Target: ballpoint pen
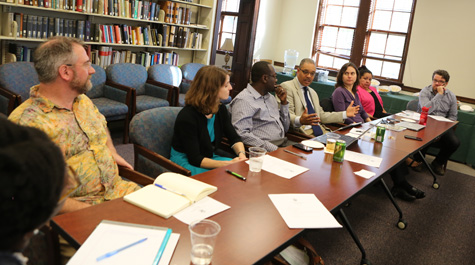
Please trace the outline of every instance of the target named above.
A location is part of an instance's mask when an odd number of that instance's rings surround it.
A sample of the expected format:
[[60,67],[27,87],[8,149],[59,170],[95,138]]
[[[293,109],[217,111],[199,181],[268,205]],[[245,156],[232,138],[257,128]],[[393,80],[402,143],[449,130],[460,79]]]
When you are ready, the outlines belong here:
[[184,194],[173,190],[165,187],[165,186],[155,183],[154,185],[165,190],[169,191],[182,196],[186,197],[186,195]]
[[168,228],[164,238],[159,249],[155,258],[152,264],[155,265],[157,265],[159,262],[162,256],[168,242],[171,234],[172,233],[172,229],[170,228]]
[[231,171],[227,169],[225,171],[230,174],[242,180],[246,181],[246,178],[242,176],[237,173]]
[[289,150],[284,149],[285,152],[295,155],[305,160],[307,160],[306,156],[293,152]]
[[148,239],[147,237],[142,239],[141,239],[135,242],[125,246],[113,251],[106,253],[105,254],[100,256],[96,258],[96,261],[100,261],[104,259],[108,258],[115,255],[116,254],[126,249],[143,242],[147,240]]

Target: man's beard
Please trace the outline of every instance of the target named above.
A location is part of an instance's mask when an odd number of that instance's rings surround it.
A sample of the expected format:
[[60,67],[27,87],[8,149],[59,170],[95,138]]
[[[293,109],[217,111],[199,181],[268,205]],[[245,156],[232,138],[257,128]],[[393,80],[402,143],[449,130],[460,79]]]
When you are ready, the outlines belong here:
[[92,87],[92,84],[89,77],[85,82],[82,83],[81,80],[78,79],[77,76],[76,72],[74,70],[74,76],[72,81],[71,82],[71,87],[80,94],[84,94],[89,91]]

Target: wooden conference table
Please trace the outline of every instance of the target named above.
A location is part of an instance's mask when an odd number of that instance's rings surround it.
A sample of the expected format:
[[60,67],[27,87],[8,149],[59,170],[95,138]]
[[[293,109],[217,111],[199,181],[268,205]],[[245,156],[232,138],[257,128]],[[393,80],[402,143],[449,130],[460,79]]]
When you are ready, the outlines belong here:
[[[249,172],[247,163],[241,162],[194,176],[194,178],[218,187],[218,191],[209,196],[232,207],[210,218],[220,224],[222,229],[218,237],[212,261],[212,265],[229,264],[250,264],[261,263],[287,246],[302,233],[303,229],[289,229],[269,198],[267,194],[292,193],[313,193],[334,214],[338,214],[343,205],[366,188],[379,181],[382,175],[389,171],[409,155],[427,144],[453,126],[453,123],[448,124],[429,119],[427,128],[417,133],[411,131],[395,132],[388,132],[394,139],[385,139],[384,143],[376,143],[372,140],[362,139],[351,146],[350,150],[383,158],[380,168],[376,168],[346,161],[339,163],[332,161],[332,155],[326,154],[321,150],[316,150],[309,154],[292,147],[285,148],[308,156],[307,161],[280,149],[268,154],[311,169],[289,180],[264,171],[257,173]],[[102,220],[109,220],[167,227],[180,234],[180,239],[170,264],[190,264],[190,253],[191,247],[188,226],[173,217],[165,219],[126,202],[121,198],[81,210],[57,216],[51,222],[54,229],[76,248],[82,244]],[[354,172],[365,169],[377,174],[369,180],[355,175]],[[403,134],[415,134],[427,139],[421,142],[405,139]],[[247,177],[246,182],[225,173],[226,168]]]

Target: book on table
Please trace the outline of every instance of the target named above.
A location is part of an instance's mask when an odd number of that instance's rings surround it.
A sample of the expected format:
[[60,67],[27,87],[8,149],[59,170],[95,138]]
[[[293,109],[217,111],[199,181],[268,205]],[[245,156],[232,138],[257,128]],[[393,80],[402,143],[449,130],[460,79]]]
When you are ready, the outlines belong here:
[[139,190],[125,196],[124,200],[128,202],[158,215],[162,217],[167,218],[178,212],[199,200],[216,191],[217,187],[208,184],[180,174],[168,172],[160,175],[155,179],[154,183],[146,186]]

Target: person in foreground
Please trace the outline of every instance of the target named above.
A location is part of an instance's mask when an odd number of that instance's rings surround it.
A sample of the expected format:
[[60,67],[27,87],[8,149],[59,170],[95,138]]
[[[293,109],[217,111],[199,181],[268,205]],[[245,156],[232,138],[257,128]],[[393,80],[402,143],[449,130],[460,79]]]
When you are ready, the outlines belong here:
[[2,185],[0,192],[0,236],[0,265],[20,265],[27,264],[27,259],[21,253],[39,228],[43,226],[50,218],[56,214],[62,205],[60,200],[66,175],[65,162],[61,150],[50,140],[46,134],[35,128],[19,126],[0,117],[0,181]]
[[372,72],[367,68],[363,65],[358,69],[360,76],[359,80],[359,84],[357,87],[357,93],[363,108],[370,118],[381,118],[391,115],[386,112],[383,106],[383,102],[380,96],[375,87],[371,87],[371,81],[373,78]]
[[318,136],[327,132],[326,128],[319,123],[343,123],[347,117],[354,117],[359,110],[359,106],[354,106],[350,103],[346,110],[347,111],[335,112],[325,112],[320,105],[317,93],[309,87],[313,80],[316,72],[316,66],[314,60],[307,58],[301,61],[295,78],[291,80],[282,83],[281,86],[287,91],[287,100],[289,103],[289,107],[290,121],[293,128],[298,131],[309,135]]
[[139,189],[137,184],[122,180],[118,173],[118,164],[133,169],[116,151],[107,128],[106,120],[89,98],[84,93],[93,87],[90,81],[91,75],[95,72],[80,40],[64,37],[54,37],[39,46],[34,53],[34,65],[37,72],[40,84],[31,88],[30,98],[23,103],[12,112],[9,119],[16,123],[41,129],[61,148],[68,164],[77,174],[82,186],[66,200],[62,212],[67,212],[84,208],[90,205],[122,197],[127,194]]
[[[171,160],[189,170],[194,175],[216,168],[228,165],[246,159],[245,150],[241,139],[232,126],[228,112],[225,105],[220,103],[220,100],[228,99],[231,88],[229,76],[225,70],[214,66],[205,66],[198,71],[186,95],[185,106],[179,113],[175,122],[174,133],[172,140]],[[227,137],[232,148],[236,155],[233,159],[219,147],[223,137]]]
[[[458,113],[457,108],[457,100],[455,94],[446,88],[449,83],[450,76],[447,71],[438,69],[432,73],[432,84],[422,89],[419,95],[418,113],[420,113],[423,107],[429,107],[429,112],[427,114],[444,117],[453,121],[457,121],[457,117]],[[430,146],[441,148],[440,150],[431,164],[432,169],[437,175],[445,175],[445,170],[444,166],[452,154],[457,150],[460,145],[460,141],[455,133],[455,129],[450,129],[437,141],[420,151],[424,156]],[[415,155],[414,161],[407,161],[416,171],[421,171],[422,157],[419,155]]]
[[[332,95],[332,100],[335,111],[344,111],[350,106],[354,104],[358,106],[361,106],[360,100],[357,92],[357,88],[359,77],[360,76],[357,67],[352,63],[350,62],[343,65],[337,75],[337,80],[335,86],[335,90]],[[348,117],[345,121],[346,124],[361,122],[367,122],[372,121],[368,115],[362,107],[360,107],[358,113],[353,117]]]
[[[251,83],[233,99],[230,105],[232,116],[232,123],[237,132],[241,137],[246,145],[260,147],[270,151],[276,150],[280,147],[290,145],[294,143],[286,139],[285,134],[288,130],[290,125],[289,108],[286,90],[279,86],[276,86],[277,76],[273,67],[270,63],[263,61],[259,61],[254,64],[251,70]],[[274,92],[280,101],[280,107],[274,96],[269,92]]]

